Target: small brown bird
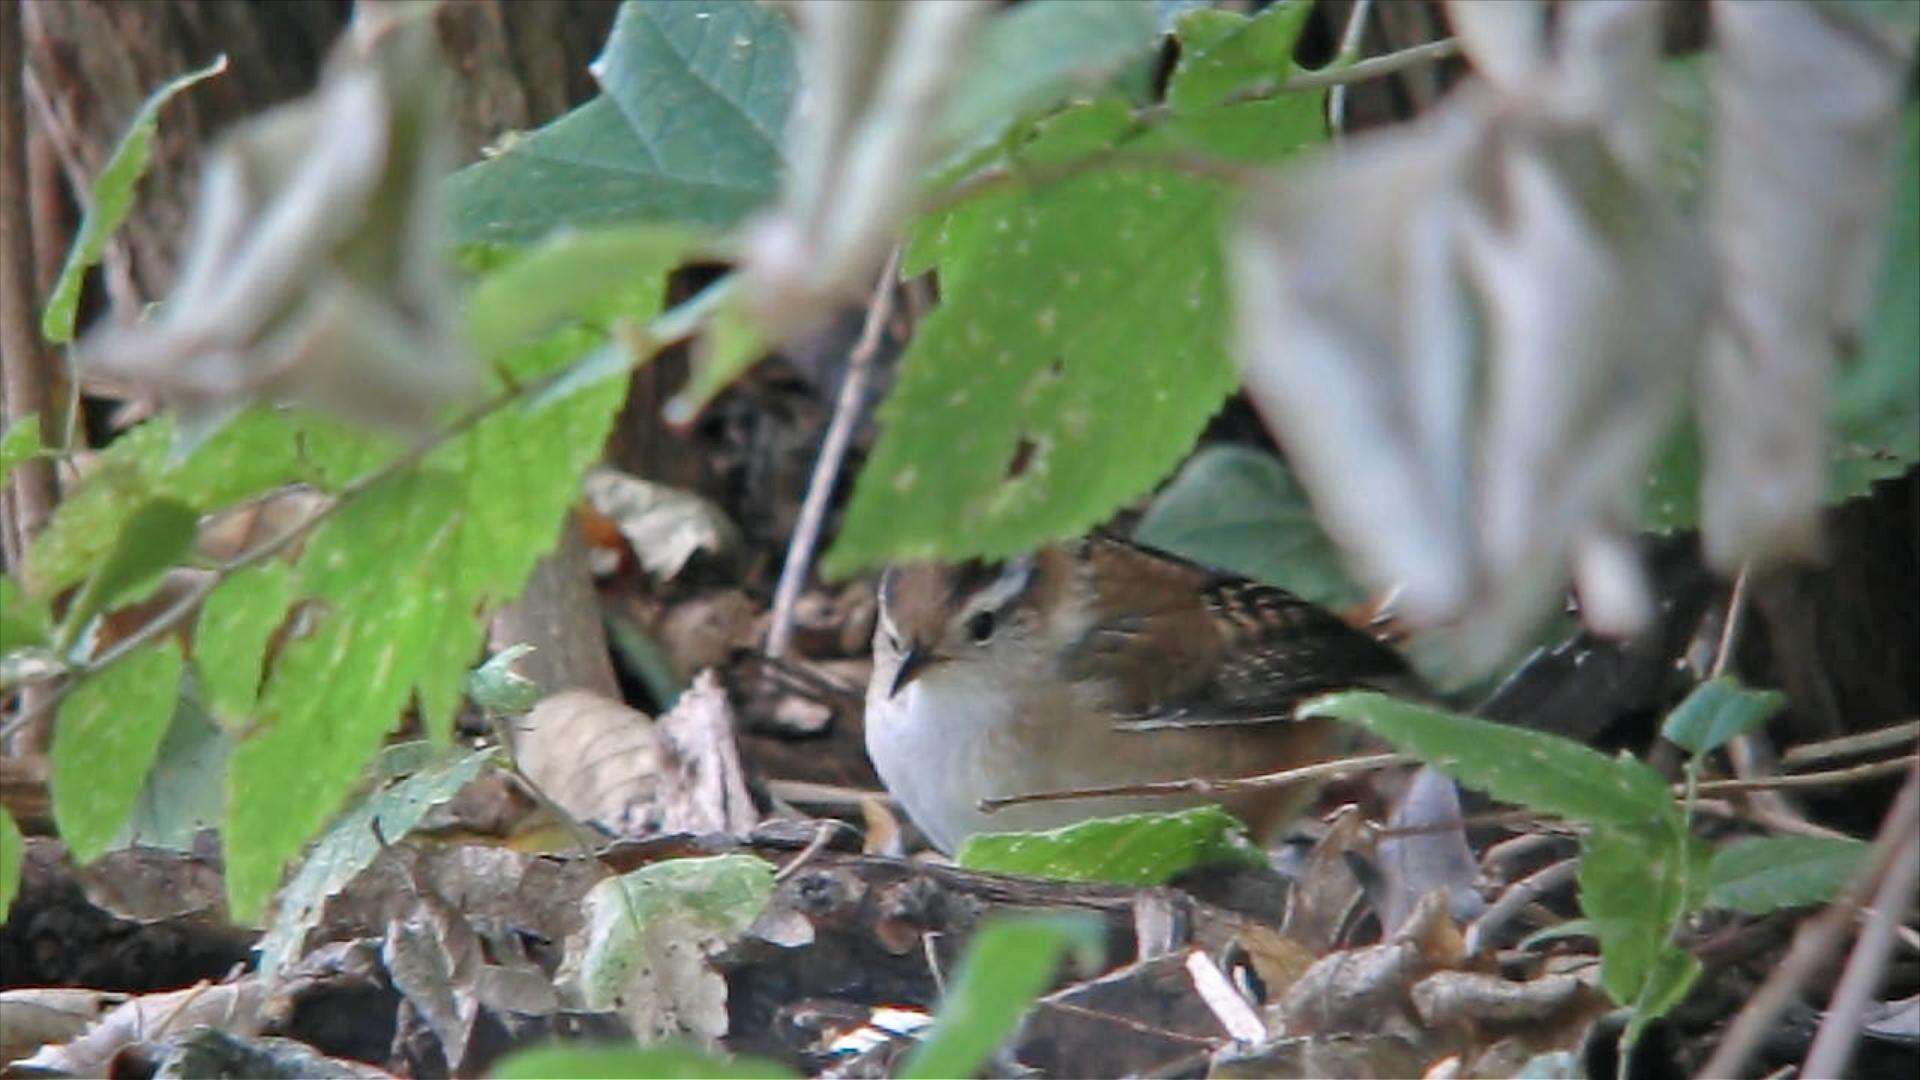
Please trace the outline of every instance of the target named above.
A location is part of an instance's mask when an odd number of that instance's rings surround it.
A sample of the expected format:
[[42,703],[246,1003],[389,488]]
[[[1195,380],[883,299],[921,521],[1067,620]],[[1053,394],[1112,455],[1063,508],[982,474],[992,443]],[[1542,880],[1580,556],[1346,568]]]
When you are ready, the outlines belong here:
[[948,852],[974,832],[1046,829],[1093,817],[1221,801],[1264,838],[1291,820],[1312,792],[1298,785],[1226,798],[1135,796],[1014,804],[989,815],[979,805],[983,798],[1196,777],[1217,779],[1273,772],[1324,760],[1341,748],[1330,722],[1295,720],[1293,710],[1303,699],[1339,688],[1409,689],[1416,683],[1399,655],[1332,613],[1287,592],[1110,537],[1100,535],[1052,545],[1002,564],[901,565],[883,575],[866,714],[866,744],[878,772],[921,830]]

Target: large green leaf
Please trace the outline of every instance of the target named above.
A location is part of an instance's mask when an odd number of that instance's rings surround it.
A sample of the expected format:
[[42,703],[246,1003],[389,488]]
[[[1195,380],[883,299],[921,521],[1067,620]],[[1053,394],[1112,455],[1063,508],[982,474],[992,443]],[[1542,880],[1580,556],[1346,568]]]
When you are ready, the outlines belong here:
[[273,920],[260,943],[260,973],[269,978],[286,963],[298,955],[307,932],[318,919],[324,903],[370,864],[386,844],[398,841],[419,824],[429,810],[453,798],[494,757],[490,750],[444,755],[411,776],[371,794],[335,820],[317,842],[306,861],[282,893]]
[[52,619],[45,603],[25,593],[11,576],[0,575],[0,655],[22,647],[45,646],[48,642]]
[[672,1043],[638,1047],[584,1047],[562,1044],[519,1051],[496,1064],[491,1073],[498,1080],[693,1080],[786,1080],[797,1075],[774,1061],[753,1057],[723,1057],[694,1045]]
[[86,271],[100,261],[107,241],[124,221],[132,205],[134,189],[148,167],[161,108],[179,92],[226,69],[227,62],[224,54],[203,68],[183,74],[160,87],[139,107],[121,140],[94,179],[86,212],[43,313],[41,329],[48,342],[63,343],[72,340],[80,291]]
[[57,713],[51,757],[51,782],[54,816],[61,837],[75,861],[83,863],[102,855],[129,817],[175,708],[183,663],[179,644],[170,639],[141,648],[80,683],[66,696]]
[[1237,92],[1278,84],[1292,71],[1291,55],[1313,6],[1309,0],[1282,0],[1252,17],[1206,7],[1181,14],[1177,22],[1182,52],[1166,98],[1174,110],[1185,113],[1221,105]]
[[256,700],[268,647],[273,634],[281,627],[296,593],[296,582],[286,564],[271,563],[234,573],[211,592],[204,601],[194,629],[194,665],[207,706],[218,716],[234,720],[249,714]]
[[1660,776],[1640,762],[1624,757],[1610,758],[1576,742],[1553,735],[1458,715],[1369,691],[1346,691],[1317,698],[1301,708],[1300,715],[1330,717],[1354,722],[1403,751],[1412,753],[1467,785],[1485,791],[1499,799],[1576,820],[1630,831],[1677,835],[1684,831],[1680,813]]
[[980,833],[966,839],[956,862],[969,869],[1036,877],[1144,886],[1161,884],[1198,865],[1226,862],[1263,865],[1263,856],[1247,842],[1243,824],[1219,808],[1210,806],[1170,813],[1138,814],[1081,822],[1055,830],[1027,833]]
[[1359,600],[1365,594],[1343,572],[1339,552],[1321,528],[1304,493],[1284,463],[1274,454],[1245,447],[1222,444],[1199,449],[1155,498],[1133,532],[1137,541],[1198,562],[1272,584],[1324,605],[1343,605]]
[[1825,903],[1834,897],[1858,868],[1869,846],[1857,840],[1799,836],[1749,838],[1715,852],[1707,870],[1707,905],[1757,915],[1783,908]]
[[0,437],[0,483],[4,483],[16,466],[34,457],[43,450],[40,414],[36,412],[27,415],[9,425]]
[[[1166,165],[1171,157],[1203,153],[1276,160],[1300,148],[1320,126],[1318,96],[1298,95],[1257,104],[1203,109],[1142,129],[1124,101],[1109,99],[1069,110],[1037,125],[1008,167],[1067,173],[1049,183],[995,187],[921,225],[903,263],[908,274],[937,264],[943,303],[918,329],[891,396],[880,411],[881,435],[855,486],[844,527],[823,566],[837,575],[892,559],[1007,556],[1095,525],[1160,480],[1181,458],[1237,380],[1228,355],[1228,318],[1220,241],[1234,196],[1222,184]],[[1267,43],[1275,69],[1286,70],[1292,45],[1278,37]]]
[[774,196],[782,167],[781,140],[795,82],[791,26],[774,9],[746,0],[630,0],[623,5],[605,49],[592,68],[605,93],[538,131],[516,139],[502,152],[455,175],[450,181],[456,232],[461,241],[525,242],[561,226],[655,220],[725,228]]
[[1101,924],[1090,916],[1052,914],[1005,917],[988,924],[975,935],[942,1003],[934,1028],[897,1073],[906,1080],[973,1076],[1008,1036],[1031,1002],[1050,985],[1064,956],[1072,958],[1081,969],[1098,965],[1105,944]]
[[664,292],[666,276],[695,245],[693,232],[673,226],[642,225],[564,231],[495,269],[477,283],[467,303],[467,334],[483,357],[497,355],[569,320],[605,321],[614,316],[652,308]]
[[1745,688],[1736,678],[1722,677],[1698,684],[1663,723],[1662,733],[1666,739],[1696,755],[1708,753],[1736,737],[1764,723],[1786,705],[1785,695],[1777,691],[1756,691]]

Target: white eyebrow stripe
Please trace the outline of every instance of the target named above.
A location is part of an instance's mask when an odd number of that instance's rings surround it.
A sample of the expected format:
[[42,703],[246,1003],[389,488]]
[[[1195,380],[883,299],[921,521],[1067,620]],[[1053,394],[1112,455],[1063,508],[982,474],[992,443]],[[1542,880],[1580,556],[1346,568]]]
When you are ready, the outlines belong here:
[[994,580],[976,592],[971,607],[976,610],[998,611],[1009,605],[1025,592],[1031,583],[1036,563],[1031,554],[1008,560],[1001,572]]

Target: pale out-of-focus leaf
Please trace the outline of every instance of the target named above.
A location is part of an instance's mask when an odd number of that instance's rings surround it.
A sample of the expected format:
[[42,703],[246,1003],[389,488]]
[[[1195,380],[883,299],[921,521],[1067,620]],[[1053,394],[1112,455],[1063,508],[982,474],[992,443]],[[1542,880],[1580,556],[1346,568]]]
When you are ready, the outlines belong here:
[[41,332],[48,341],[58,344],[72,340],[80,293],[86,272],[103,258],[106,243],[131,210],[135,187],[147,169],[162,107],[180,92],[227,69],[227,58],[222,55],[206,66],[174,78],[152,93],[136,112],[128,128],[92,182],[88,207],[42,314]]
[[447,280],[441,181],[452,160],[451,128],[445,122],[444,71],[430,20],[417,10],[365,7],[332,55],[315,93],[250,120],[221,142],[208,162],[177,286],[151,321],[103,327],[81,344],[81,370],[124,379],[179,407],[181,430],[204,433],[254,400],[311,404],[358,421],[412,429],[430,422],[443,405],[469,395],[476,385],[472,366],[457,345]]
[[647,222],[725,229],[775,197],[783,167],[781,138],[794,90],[793,28],[776,9],[751,0],[632,0],[622,5],[607,44],[591,68],[604,93],[539,130],[513,140],[499,153],[456,174],[449,182],[456,234],[462,242],[528,243],[557,228]]
[[728,1033],[727,982],[709,966],[708,957],[737,938],[758,917],[773,892],[773,868],[755,856],[734,854],[705,858],[681,858],[658,863],[596,885],[585,899],[586,925],[577,947],[570,943],[568,960],[560,978],[576,987],[587,1008],[618,1010],[642,1044],[676,1036],[712,1040]]
[[834,302],[862,297],[918,199],[917,179],[935,151],[933,118],[967,53],[974,28],[989,9],[979,3],[945,2],[916,4],[814,3],[796,7],[801,95],[787,138],[790,168],[780,209],[753,226],[746,259],[750,306],[774,337],[788,337],[809,329],[828,314]]
[[1724,291],[1699,396],[1704,461],[1703,532],[1708,558],[1721,569],[1812,557],[1819,549],[1819,513],[1826,491],[1827,387],[1844,344],[1858,336],[1873,296],[1902,130],[1898,117],[1909,85],[1920,6],[1888,5],[1889,19],[1873,18],[1850,6],[1806,3],[1718,4],[1712,8],[1718,61],[1714,75],[1716,129],[1710,211]]
[[1137,541],[1183,557],[1284,588],[1314,602],[1334,606],[1354,603],[1364,595],[1343,572],[1338,552],[1320,526],[1305,495],[1283,461],[1271,453],[1234,445],[1215,445],[1198,450],[1153,501],[1132,533]]
[[63,700],[57,713],[51,759],[51,785],[55,820],[61,837],[77,862],[85,863],[102,854],[128,819],[175,708],[183,663],[179,644],[169,639],[140,649],[80,682]]
[[[1657,8],[1597,4],[1568,12],[1553,63],[1524,76],[1526,93],[1469,84],[1412,126],[1353,142],[1342,156],[1271,182],[1232,237],[1242,376],[1363,586],[1397,593],[1397,611],[1416,625],[1450,624],[1448,658],[1456,676],[1485,671],[1557,606],[1570,573],[1590,597],[1587,617],[1607,632],[1630,632],[1651,610],[1637,567],[1615,538],[1627,527],[1645,467],[1679,404],[1700,335],[1709,279],[1700,245],[1653,185]],[[1522,80],[1527,65],[1514,61],[1506,77]]]
[[645,571],[665,581],[677,575],[697,552],[713,557],[725,557],[737,550],[741,542],[739,531],[721,509],[698,495],[644,480],[603,467],[588,474],[583,484],[583,496],[595,510],[615,523]]
[[638,225],[562,232],[480,278],[466,304],[467,335],[481,357],[492,357],[572,319],[606,322],[636,310],[655,310],[665,289],[666,275],[697,247],[692,230],[674,226]]
[[219,826],[224,812],[224,775],[234,739],[201,708],[189,689],[181,695],[126,824],[113,843],[114,850],[135,845],[191,853],[198,832]]

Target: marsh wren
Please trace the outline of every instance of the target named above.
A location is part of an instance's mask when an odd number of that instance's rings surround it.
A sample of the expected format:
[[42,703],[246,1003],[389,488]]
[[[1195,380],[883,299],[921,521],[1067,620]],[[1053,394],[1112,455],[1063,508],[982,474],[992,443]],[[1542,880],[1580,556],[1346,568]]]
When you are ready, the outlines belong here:
[[908,564],[889,569],[882,578],[865,724],[867,750],[887,786],[933,843],[950,852],[974,832],[1048,829],[1092,817],[1220,802],[1265,838],[1292,819],[1312,793],[1300,787],[1272,788],[1228,798],[1131,796],[1014,804],[989,814],[979,806],[982,798],[1189,778],[1241,778],[1322,761],[1340,749],[1329,721],[1295,719],[1294,706],[1319,693],[1347,687],[1406,688],[1413,678],[1397,653],[1324,609],[1278,588],[1216,571],[1112,537],[1098,535],[1051,546],[1001,564]]

